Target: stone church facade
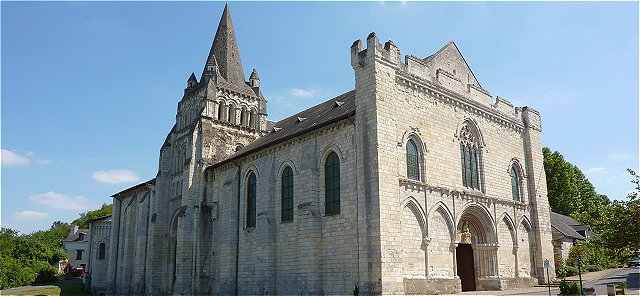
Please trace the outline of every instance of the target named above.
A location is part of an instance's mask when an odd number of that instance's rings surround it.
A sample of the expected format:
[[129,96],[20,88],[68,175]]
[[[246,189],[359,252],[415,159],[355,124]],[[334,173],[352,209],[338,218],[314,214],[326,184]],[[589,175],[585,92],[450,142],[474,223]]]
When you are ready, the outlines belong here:
[[399,48],[391,41],[381,44],[373,32],[364,41],[356,40],[350,50],[355,79],[354,89],[278,122],[267,121],[267,99],[261,94],[262,84],[255,69],[246,80],[229,11],[226,6],[200,78],[192,74],[177,109],[176,122],[161,148],[157,178],[115,194],[105,279],[95,280],[106,285],[93,290],[111,294],[237,294],[244,295],[353,294],[428,294],[475,290],[505,289],[545,281],[544,260],[554,260],[542,153],[540,113],[529,107],[514,107],[508,100],[490,95],[478,81],[454,42],[427,57],[401,56]]

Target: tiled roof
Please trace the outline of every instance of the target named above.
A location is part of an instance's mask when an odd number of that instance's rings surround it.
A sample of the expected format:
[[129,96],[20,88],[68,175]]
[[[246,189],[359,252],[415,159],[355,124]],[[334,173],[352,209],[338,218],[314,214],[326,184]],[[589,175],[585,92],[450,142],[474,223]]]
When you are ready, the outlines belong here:
[[273,126],[267,134],[257,139],[226,159],[212,165],[212,167],[216,167],[233,160],[253,152],[284,141],[330,124],[349,117],[355,114],[355,91],[352,90],[327,101],[291,116],[273,124]]
[[575,231],[574,227],[570,223],[579,223],[573,219],[567,216],[552,212],[550,218],[552,227],[565,236],[571,238],[580,239],[584,239],[586,238]]

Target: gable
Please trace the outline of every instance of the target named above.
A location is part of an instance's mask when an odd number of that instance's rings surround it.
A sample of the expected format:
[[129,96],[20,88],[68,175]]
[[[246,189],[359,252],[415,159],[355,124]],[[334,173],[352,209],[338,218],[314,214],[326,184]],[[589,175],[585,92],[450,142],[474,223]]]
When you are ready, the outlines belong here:
[[455,43],[453,41],[449,42],[439,50],[437,52],[426,58],[424,60],[431,72],[432,77],[436,78],[438,74],[438,70],[443,70],[458,80],[465,84],[471,84],[476,86],[482,88],[474,74]]

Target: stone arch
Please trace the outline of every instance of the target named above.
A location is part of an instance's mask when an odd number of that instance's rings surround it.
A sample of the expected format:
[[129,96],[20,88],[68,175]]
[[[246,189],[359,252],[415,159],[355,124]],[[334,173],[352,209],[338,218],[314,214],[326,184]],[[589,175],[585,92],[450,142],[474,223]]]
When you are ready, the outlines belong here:
[[237,124],[236,115],[236,104],[233,102],[229,102],[227,106],[226,105],[227,112],[227,116],[226,114],[227,121],[231,123],[232,124]]
[[169,227],[169,252],[167,268],[167,273],[169,274],[170,282],[166,283],[169,285],[169,289],[173,291],[175,284],[177,276],[177,237],[179,218],[185,215],[187,206],[181,206],[175,210],[170,220]]
[[455,229],[454,222],[451,213],[446,205],[440,201],[430,208],[428,216],[428,264],[427,266],[429,278],[436,278],[449,279],[453,278],[456,274],[454,241],[455,237],[454,233]]
[[465,118],[461,124],[459,128],[456,133],[456,137],[460,140],[464,133],[464,129],[467,128],[477,137],[478,143],[480,147],[484,147],[487,145],[486,144],[484,140],[483,135],[476,120],[472,118]]
[[426,221],[425,212],[418,201],[414,197],[410,196],[405,199],[401,204],[402,209],[406,208],[410,209],[415,216],[420,226],[422,233],[422,237],[427,237],[428,233],[427,232],[427,226]]
[[277,221],[282,221],[283,205],[283,175],[286,168],[290,168],[292,173],[293,187],[292,196],[293,210],[293,217],[295,215],[296,190],[295,192],[298,170],[294,162],[288,159],[289,160],[282,161],[277,171],[277,174],[275,178],[275,194],[276,198],[273,199],[274,204],[273,205],[276,210],[277,215]]
[[403,260],[402,262],[403,274],[404,278],[426,278],[426,261],[427,257],[426,252],[426,227],[423,212],[415,199],[409,196],[402,204],[401,213],[402,253],[401,256]]
[[484,205],[474,202],[470,202],[463,208],[456,224],[456,228],[459,233],[465,221],[471,223],[474,228],[469,230],[475,230],[477,235],[475,243],[489,244],[498,242],[495,233],[495,222],[489,210]]
[[[327,200],[328,195],[327,191],[326,180],[327,176],[325,167],[327,162],[328,157],[333,153],[337,156],[339,165],[339,172],[341,176],[343,175],[345,163],[344,162],[344,156],[341,150],[337,144],[333,144],[328,146],[324,149],[321,157],[319,160],[320,162],[318,166],[320,173],[319,175],[320,179],[320,196],[322,197],[322,201],[321,206],[323,215],[328,215],[325,213],[328,205]],[[345,189],[345,185],[340,182],[339,187],[338,202],[340,205],[340,212],[342,207],[342,198],[344,195]],[[330,200],[335,201],[334,198]],[[342,178],[338,178],[338,182],[339,180]]]
[[[427,149],[419,134],[415,132],[408,132],[405,137],[404,135],[403,146],[405,154],[405,166],[408,166],[408,159],[406,159],[406,150],[411,141],[416,145],[418,155],[418,171],[419,181],[426,182],[426,164],[425,157]],[[404,173],[407,173],[406,168]]]
[[[260,174],[259,174],[256,166],[252,164],[245,169],[241,183],[240,189],[241,203],[241,214],[243,223],[245,230],[249,228],[253,228],[257,227],[258,207],[258,198],[257,194],[260,181]],[[253,176],[255,179],[255,188],[256,192],[255,196],[251,196],[256,200],[249,200],[249,179]],[[250,214],[254,215],[253,220],[248,219]]]
[[243,126],[248,126],[249,122],[249,114],[245,105],[241,107],[240,120],[240,125]]
[[[452,213],[449,209],[446,204],[445,205],[442,201],[438,201],[434,206],[432,206],[428,213],[427,218],[429,219],[435,214],[440,214],[444,220],[448,229],[449,235],[452,243],[455,238],[455,224]],[[431,224],[428,224],[428,232],[431,231]],[[429,237],[432,234],[429,232]]]
[[[510,162],[509,168],[508,166],[507,171],[509,175],[511,181],[512,199],[516,193],[513,188],[514,177],[515,177],[517,188],[517,201],[524,202],[525,200],[525,178],[526,178],[524,170],[520,162],[517,158],[513,158]],[[515,176],[513,175],[515,171]]]
[[517,258],[517,237],[515,227],[512,220],[509,215],[505,212],[498,221],[497,233],[499,246],[498,251],[499,262],[498,271],[500,277],[507,278],[513,278],[517,276],[516,266]]
[[517,254],[519,266],[518,273],[520,277],[535,277],[535,245],[534,234],[530,223],[527,217],[523,216],[518,226],[517,234],[518,240],[518,250]]
[[[459,218],[456,229],[456,239],[459,249],[466,245],[466,248],[471,247],[473,258],[473,275],[476,289],[484,289],[496,284],[495,279],[498,273],[497,266],[497,251],[498,247],[495,223],[490,213],[486,207],[476,202],[471,202],[464,207]],[[468,269],[458,271],[458,274],[467,273]],[[471,258],[465,259],[461,257],[460,260],[463,261]],[[472,255],[467,253],[464,257]]]
[[256,110],[252,108],[249,113],[249,127],[252,129],[258,129],[257,124],[257,114]]
[[485,190],[485,183],[483,159],[483,150],[485,143],[481,132],[476,122],[472,119],[469,118],[464,120],[460,128],[457,132],[457,137],[459,141],[461,160],[461,171],[462,183],[464,187],[484,192]]

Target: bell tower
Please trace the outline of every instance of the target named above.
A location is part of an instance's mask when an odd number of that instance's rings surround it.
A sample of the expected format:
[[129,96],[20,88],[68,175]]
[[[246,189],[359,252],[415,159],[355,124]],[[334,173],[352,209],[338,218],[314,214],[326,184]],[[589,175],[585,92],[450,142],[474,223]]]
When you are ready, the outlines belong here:
[[157,278],[152,279],[151,291],[160,291],[164,294],[190,294],[193,287],[204,285],[210,280],[199,277],[194,259],[197,244],[193,234],[204,228],[202,216],[211,206],[206,203],[203,172],[206,167],[223,160],[252,142],[266,132],[266,100],[261,91],[261,83],[257,72],[254,68],[249,77],[245,77],[229,8],[226,4],[199,80],[194,72],[189,76],[185,84],[184,94],[178,103],[175,123],[161,148],[158,174],[156,180],[156,197],[152,202],[152,215],[156,217],[151,227],[152,239],[151,249],[159,249],[152,253],[150,270],[158,273]]

